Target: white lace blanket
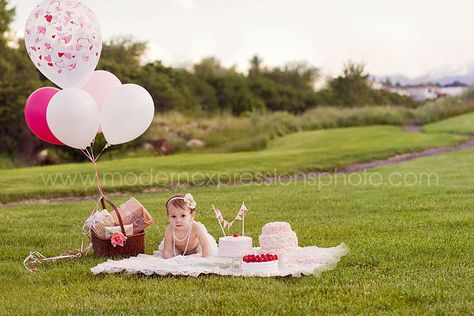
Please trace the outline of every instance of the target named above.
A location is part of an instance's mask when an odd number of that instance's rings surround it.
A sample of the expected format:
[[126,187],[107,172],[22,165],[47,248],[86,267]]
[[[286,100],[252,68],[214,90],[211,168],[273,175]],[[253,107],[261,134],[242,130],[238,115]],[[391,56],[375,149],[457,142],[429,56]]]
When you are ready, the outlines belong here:
[[[141,254],[137,256],[121,260],[109,260],[90,269],[93,274],[106,273],[122,273],[133,274],[140,273],[146,275],[177,275],[192,276],[196,277],[202,274],[212,274],[238,276],[254,276],[263,277],[288,276],[299,277],[303,275],[308,275],[317,274],[323,271],[334,269],[342,256],[348,253],[348,248],[343,242],[339,246],[331,248],[308,247],[298,248],[280,256],[279,271],[274,273],[245,274],[240,267],[240,262],[237,260],[215,257],[203,258],[199,255],[177,256],[167,260],[155,255],[149,255]],[[254,249],[258,252],[258,247]]]

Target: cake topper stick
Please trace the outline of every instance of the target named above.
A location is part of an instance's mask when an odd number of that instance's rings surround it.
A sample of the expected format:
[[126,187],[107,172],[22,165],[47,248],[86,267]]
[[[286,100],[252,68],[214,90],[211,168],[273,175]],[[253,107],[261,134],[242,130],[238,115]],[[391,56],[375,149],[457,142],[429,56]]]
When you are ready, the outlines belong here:
[[222,215],[219,209],[215,208],[215,207],[213,204],[212,207],[216,216],[217,219],[220,227],[222,231],[224,236],[226,236],[225,230],[224,229],[221,223],[221,222],[223,219]]
[[244,231],[244,222],[245,214],[247,210],[246,206],[245,206],[244,202],[243,202],[238,214],[242,219],[242,236],[245,236]]
[[243,216],[242,219],[242,236],[245,236],[244,231],[244,217],[246,216]]

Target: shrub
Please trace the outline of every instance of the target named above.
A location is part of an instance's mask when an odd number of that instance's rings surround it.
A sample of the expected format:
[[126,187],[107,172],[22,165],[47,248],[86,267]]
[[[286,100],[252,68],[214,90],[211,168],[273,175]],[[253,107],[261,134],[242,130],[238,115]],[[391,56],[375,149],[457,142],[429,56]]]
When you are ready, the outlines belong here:
[[454,116],[474,111],[474,88],[471,88],[462,95],[458,97],[449,97],[431,101],[420,107],[414,112],[415,118],[420,122],[424,124],[433,122],[445,119]]
[[316,108],[308,111],[303,114],[300,119],[300,125],[303,130],[310,130],[351,126],[372,125],[379,124],[398,125],[402,125],[407,118],[410,118],[410,111],[404,108],[392,106],[365,106],[367,107],[353,108],[346,108],[322,107]]

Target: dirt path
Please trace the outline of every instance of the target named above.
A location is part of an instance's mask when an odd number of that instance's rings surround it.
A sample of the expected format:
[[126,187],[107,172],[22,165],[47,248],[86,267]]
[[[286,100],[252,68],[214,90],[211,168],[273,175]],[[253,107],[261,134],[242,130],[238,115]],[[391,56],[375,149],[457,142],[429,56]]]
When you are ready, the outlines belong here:
[[[351,173],[386,165],[399,163],[424,157],[429,157],[441,154],[465,149],[474,147],[474,136],[467,141],[455,146],[434,148],[418,152],[408,153],[399,155],[386,159],[379,160],[351,165],[337,170],[337,173]],[[81,197],[54,198],[48,199],[34,199],[0,204],[0,208],[13,206],[37,204],[58,203],[76,202],[85,201],[93,201],[98,198],[95,196],[85,196]],[[307,172],[307,173],[284,177],[278,179],[282,181],[306,179],[323,176],[328,174],[328,172]],[[116,196],[129,196],[135,194],[147,194],[170,191],[170,188],[150,188],[139,193],[135,192],[116,192],[110,193]],[[245,184],[270,183],[275,182],[278,178],[272,177],[274,178],[267,178],[260,182],[250,182]],[[181,185],[180,188],[184,190],[193,187],[192,185],[185,186]],[[229,186],[236,185],[238,184],[228,184],[220,186]]]
[[414,133],[418,133],[421,132],[422,126],[421,124],[415,121],[412,120],[405,122],[404,127],[405,131]]

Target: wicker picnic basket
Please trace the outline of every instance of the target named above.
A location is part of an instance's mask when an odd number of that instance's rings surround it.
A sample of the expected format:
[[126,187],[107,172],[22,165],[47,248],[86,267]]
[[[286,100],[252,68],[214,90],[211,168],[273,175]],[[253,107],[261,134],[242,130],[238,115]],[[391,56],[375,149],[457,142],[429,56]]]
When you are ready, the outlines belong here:
[[[104,257],[115,257],[132,256],[136,256],[141,253],[145,253],[145,232],[135,233],[132,235],[127,236],[124,246],[113,246],[110,239],[104,239],[96,235],[92,229],[91,232],[91,241],[95,256]],[[104,209],[106,209],[105,203],[109,204],[113,209],[117,215],[120,225],[122,233],[125,235],[125,230],[121,215],[118,209],[114,203],[104,196],[102,196],[100,201]]]

